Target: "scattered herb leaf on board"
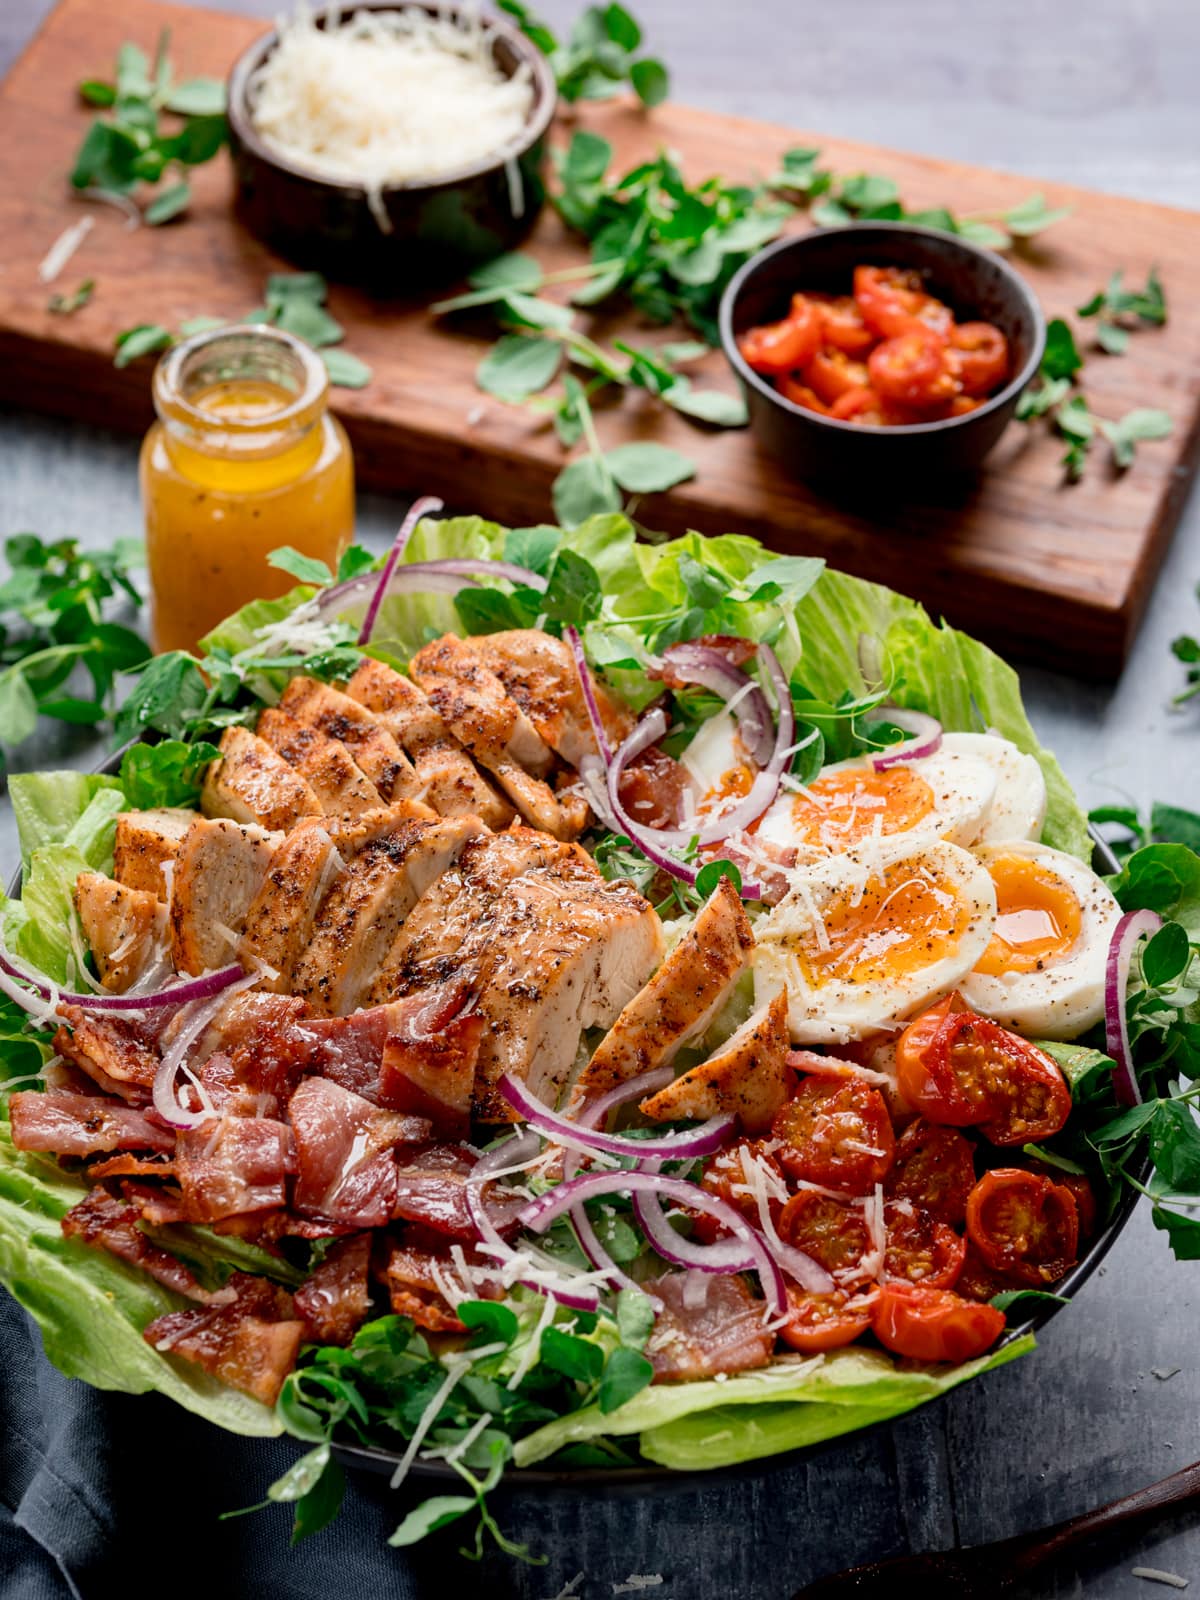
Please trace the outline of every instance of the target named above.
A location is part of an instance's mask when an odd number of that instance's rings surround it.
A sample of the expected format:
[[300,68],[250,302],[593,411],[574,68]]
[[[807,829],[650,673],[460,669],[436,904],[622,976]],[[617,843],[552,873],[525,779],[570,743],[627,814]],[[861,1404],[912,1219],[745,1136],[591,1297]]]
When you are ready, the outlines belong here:
[[[99,110],[76,154],[70,182],[78,190],[130,198],[142,183],[153,187],[168,179],[166,187],[157,190],[144,208],[143,218],[149,225],[159,225],[184,212],[191,198],[188,171],[214,158],[227,140],[224,85],[220,80],[201,76],[176,83],[169,55],[169,30],[162,31],[153,64],[136,44],[125,42],[118,51],[113,81],[89,79],[78,85],[81,99]],[[160,115],[165,111],[182,120],[165,131],[160,125]]]
[[669,75],[666,66],[655,57],[635,55],[643,42],[642,28],[629,11],[617,3],[587,7],[575,23],[565,44],[522,0],[497,0],[498,8],[512,17],[526,36],[547,56],[562,98],[569,102],[605,100],[618,93],[627,82],[646,107],[658,105],[669,95]]
[[47,309],[52,313],[60,315],[72,315],[90,302],[95,289],[95,280],[85,278],[74,291],[68,293],[56,292],[51,294],[47,303]]
[[1163,326],[1167,320],[1166,302],[1162,284],[1156,268],[1151,268],[1143,290],[1126,290],[1123,286],[1123,271],[1119,269],[1113,272],[1107,285],[1076,310],[1080,318],[1095,319],[1096,344],[1108,354],[1119,355],[1127,352],[1132,322],[1135,327],[1138,321],[1155,326]]
[[[1186,687],[1174,697],[1173,703],[1178,706],[1200,695],[1200,638],[1189,635],[1181,635],[1172,641],[1171,649],[1175,657],[1186,666]],[[1200,601],[1200,585],[1196,591],[1196,598]],[[1193,847],[1200,851],[1200,843]]]

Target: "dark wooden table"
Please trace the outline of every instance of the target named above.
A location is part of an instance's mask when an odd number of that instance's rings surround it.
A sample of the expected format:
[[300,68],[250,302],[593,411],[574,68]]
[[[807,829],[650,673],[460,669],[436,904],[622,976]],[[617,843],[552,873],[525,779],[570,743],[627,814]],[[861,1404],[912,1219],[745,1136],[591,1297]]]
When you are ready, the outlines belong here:
[[[1143,1211],[1082,1295],[1048,1330],[1037,1353],[892,1426],[843,1443],[810,1462],[681,1491],[614,1500],[517,1496],[504,1509],[508,1532],[551,1554],[540,1570],[501,1564],[429,1572],[429,1595],[473,1584],[489,1596],[552,1600],[567,1584],[583,1600],[606,1600],[632,1574],[662,1574],[653,1600],[782,1600],[815,1574],[889,1553],[993,1539],[1060,1518],[1139,1487],[1200,1455],[1200,1364],[1196,1363],[1197,1269],[1176,1264]],[[1182,0],[1096,0],[1084,9],[1013,0],[1002,10],[936,0],[851,0],[833,10],[766,0],[729,8],[708,0],[639,0],[636,10],[674,71],[676,96],[697,104],[1192,206],[1200,200],[1200,149],[1193,70],[1200,55],[1200,10]],[[1025,677],[1030,712],[1089,804],[1125,799],[1200,804],[1200,712],[1172,714],[1168,701],[1183,677],[1167,646],[1176,633],[1200,630],[1200,506],[1192,499],[1127,671],[1114,687],[1038,672]],[[0,534],[28,528],[98,544],[139,530],[134,444],[127,439],[33,419],[5,417],[0,465]],[[1133,1566],[1159,1567],[1200,1582],[1200,1529],[1179,1524],[1128,1547],[1106,1547],[1041,1579],[1037,1594],[1107,1600],[1166,1593],[1131,1576]],[[85,737],[60,732],[23,746],[17,765],[86,764],[97,752]],[[7,67],[45,8],[44,0],[0,3],[0,67]],[[396,504],[369,498],[361,507],[364,536],[381,542],[398,520]],[[315,1593],[317,1555],[288,1557],[297,1595]],[[575,0],[543,0],[538,8],[558,23],[576,12]],[[13,859],[11,816],[0,812],[0,861]],[[235,8],[270,16],[275,0],[246,0]]]

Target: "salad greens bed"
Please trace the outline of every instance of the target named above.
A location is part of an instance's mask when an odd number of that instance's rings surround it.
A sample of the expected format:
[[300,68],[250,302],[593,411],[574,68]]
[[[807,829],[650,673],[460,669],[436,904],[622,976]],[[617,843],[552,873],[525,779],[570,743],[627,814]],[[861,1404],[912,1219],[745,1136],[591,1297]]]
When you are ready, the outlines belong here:
[[[517,1555],[489,1513],[485,1497],[507,1465],[618,1466],[642,1458],[682,1470],[719,1467],[818,1442],[900,1413],[1034,1346],[1028,1331],[982,1359],[954,1367],[924,1367],[861,1348],[777,1359],[769,1368],[724,1379],[651,1387],[644,1296],[623,1293],[612,1312],[570,1314],[529,1291],[458,1308],[469,1333],[459,1349],[436,1351],[408,1319],[387,1315],[364,1326],[348,1349],[308,1347],[273,1412],[144,1343],[141,1328],[180,1301],[117,1259],[61,1235],[59,1221],[85,1188],[51,1158],[15,1152],[0,1119],[0,1279],[40,1323],[47,1353],[63,1372],[103,1388],[160,1392],[235,1433],[266,1435],[288,1431],[310,1449],[268,1494],[295,1507],[294,1537],[317,1531],[337,1512],[343,1480],[330,1443],[341,1439],[448,1463],[462,1480],[462,1491],[426,1499],[401,1522],[391,1542],[406,1545],[459,1518],[478,1513],[474,1552],[488,1533]],[[1016,673],[981,644],[932,619],[914,602],[801,557],[777,557],[741,535],[640,543],[630,522],[614,513],[567,531],[548,526],[509,530],[475,517],[420,524],[404,553],[407,562],[462,556],[507,559],[548,577],[545,595],[499,582],[450,597],[395,594],[384,602],[370,652],[396,666],[443,631],[479,633],[510,627],[580,628],[590,660],[636,709],[659,692],[646,670],[650,651],[705,633],[734,633],[770,642],[790,676],[797,717],[796,775],[900,737],[883,704],[928,711],[950,730],[995,729],[1040,762],[1049,790],[1044,842],[1088,860],[1087,820],[1053,756],[1039,747],[1022,707]],[[366,551],[349,550],[337,574],[286,548],[272,559],[300,581],[284,599],[252,602],[208,635],[202,659],[175,652],[148,661],[117,716],[118,741],[157,736],[126,750],[116,776],[64,772],[15,776],[10,785],[21,838],[23,895],[0,903],[5,947],[61,984],[86,960],[70,894],[79,871],[109,869],[116,812],[127,807],[194,803],[220,728],[253,719],[296,671],[329,680],[350,675],[360,655],[351,623],[315,621],[303,607],[320,586],[378,565]],[[1128,1110],[1118,1107],[1102,1036],[1049,1046],[1071,1083],[1076,1114],[1040,1156],[1065,1170],[1087,1172],[1109,1217],[1127,1184],[1147,1195],[1177,1257],[1200,1258],[1200,1131],[1192,1106],[1200,1091],[1200,857],[1185,843],[1153,841],[1182,835],[1197,819],[1165,812],[1148,830],[1130,813],[1104,814],[1129,834],[1121,872],[1109,881],[1124,909],[1151,907],[1165,922],[1136,961],[1127,1004],[1131,1039],[1146,1099]],[[153,1231],[205,1281],[220,1283],[235,1269],[262,1273],[294,1286],[317,1257],[295,1264],[192,1225]],[[5,1090],[38,1074],[51,1053],[50,1034],[0,997],[0,1076]],[[650,885],[654,871],[625,837],[607,834],[594,847],[603,871]],[[681,740],[718,705],[699,692],[680,697]],[[622,1224],[620,1212],[606,1218],[608,1249],[622,1260]],[[546,1240],[566,1257],[579,1247],[563,1223]],[[1027,1297],[1008,1297],[1014,1323],[1028,1319]],[[680,890],[672,914],[695,907],[695,893]]]

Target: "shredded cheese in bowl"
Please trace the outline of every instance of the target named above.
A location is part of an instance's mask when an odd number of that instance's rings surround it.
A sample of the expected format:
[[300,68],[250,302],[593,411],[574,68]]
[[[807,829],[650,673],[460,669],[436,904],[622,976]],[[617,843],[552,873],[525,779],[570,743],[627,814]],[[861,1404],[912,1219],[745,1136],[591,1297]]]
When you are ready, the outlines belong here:
[[500,153],[520,135],[533,109],[535,87],[527,64],[508,76],[493,58],[493,36],[473,11],[443,15],[412,6],[403,9],[359,11],[339,24],[320,27],[306,7],[278,26],[278,44],[248,83],[247,109],[256,132],[278,157],[318,177],[363,185],[380,226],[387,227],[379,197],[386,186],[439,181]]

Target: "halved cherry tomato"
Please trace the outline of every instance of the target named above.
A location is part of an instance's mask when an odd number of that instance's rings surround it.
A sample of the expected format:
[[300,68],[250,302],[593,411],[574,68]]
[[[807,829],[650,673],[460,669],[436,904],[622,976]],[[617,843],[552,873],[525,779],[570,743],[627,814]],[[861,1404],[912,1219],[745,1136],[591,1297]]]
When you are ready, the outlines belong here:
[[804,371],[805,381],[825,404],[832,407],[842,396],[852,391],[868,387],[869,381],[867,367],[861,362],[852,360],[838,349],[820,349],[810,359]]
[[[703,1170],[700,1187],[736,1208],[758,1227],[760,1220],[758,1205],[748,1183],[742,1155],[743,1150],[764,1166],[775,1179],[777,1188],[782,1191],[785,1185],[784,1174],[774,1155],[767,1153],[761,1140],[742,1137],[736,1140],[709,1158]],[[717,1220],[705,1213],[697,1213],[693,1219],[693,1236],[701,1242],[712,1243],[726,1232]],[[777,1222],[784,1203],[781,1199],[769,1195],[769,1211],[773,1222]]]
[[852,358],[861,359],[867,355],[879,336],[864,322],[861,307],[852,295],[832,297],[820,305],[824,343],[839,350]]
[[790,1199],[780,1215],[777,1228],[781,1238],[810,1257],[831,1273],[849,1271],[857,1267],[871,1246],[870,1233],[861,1207],[844,1202],[810,1189],[802,1190]]
[[902,1093],[930,1121],[957,1126],[977,1125],[990,1142],[1000,1145],[1021,1144],[1050,1137],[1064,1126],[1071,1111],[1071,1093],[1055,1061],[1034,1045],[992,1021],[969,1012],[953,996],[919,1017],[901,1036],[897,1050],[897,1073]]
[[808,385],[802,382],[794,374],[781,374],[777,380],[777,387],[780,393],[794,404],[804,407],[822,414],[828,414],[829,408]]
[[937,1288],[952,1287],[962,1270],[966,1254],[966,1241],[951,1228],[907,1200],[889,1202],[883,1211],[887,1237],[884,1265],[884,1279],[920,1283]]
[[961,383],[948,362],[945,341],[928,328],[914,327],[902,334],[885,340],[871,352],[867,364],[872,386],[883,399],[904,406],[919,409],[933,408],[951,401],[960,391]]
[[787,1290],[789,1309],[788,1321],[779,1330],[779,1337],[792,1348],[807,1353],[814,1353],[847,1345],[871,1328],[871,1315],[867,1309],[846,1310],[849,1297],[842,1291],[825,1294],[810,1293],[788,1285]]
[[804,367],[818,350],[821,337],[821,323],[818,308],[802,295],[795,295],[789,315],[781,321],[749,330],[738,339],[738,347],[744,359],[756,371],[767,374],[777,374]]
[[1013,1278],[997,1272],[986,1263],[973,1243],[967,1238],[965,1260],[961,1271],[954,1285],[955,1292],[962,1297],[972,1301],[988,1302],[998,1293],[1027,1286]]
[[995,1270],[1038,1288],[1058,1281],[1075,1262],[1078,1254],[1078,1210],[1072,1192],[1048,1179],[1019,1168],[995,1168],[985,1174],[968,1199],[966,1223],[968,1235],[985,1262]]
[[880,1342],[893,1353],[916,1360],[939,1362],[961,1362],[983,1354],[1005,1328],[1005,1314],[990,1306],[973,1303],[947,1290],[906,1283],[883,1284],[872,1313],[872,1328]]
[[953,315],[948,307],[924,291],[919,274],[891,267],[858,266],[854,273],[854,295],[866,324],[882,338],[891,339],[912,331],[928,330],[947,340],[953,323]]
[[772,1121],[772,1134],[783,1143],[776,1153],[779,1162],[791,1176],[850,1194],[864,1194],[884,1178],[893,1160],[895,1134],[881,1093],[858,1080],[826,1081],[810,1078],[801,1084],[793,1099],[780,1108]]
[[950,334],[951,347],[957,352],[963,393],[968,396],[983,396],[989,394],[1003,383],[1008,373],[1009,365],[1008,342],[1000,329],[987,322],[970,322],[955,325]]
[[972,1144],[953,1128],[935,1125],[918,1117],[905,1130],[896,1144],[895,1162],[886,1182],[885,1192],[889,1199],[907,1199],[940,1222],[959,1227],[964,1222],[967,1199],[976,1182]]
[[1094,1232],[1097,1212],[1096,1199],[1090,1183],[1083,1175],[1067,1173],[1041,1162],[1030,1162],[1030,1170],[1058,1185],[1069,1190],[1075,1200],[1078,1213],[1080,1239],[1086,1239]]
[[831,416],[843,420],[852,421],[862,424],[882,425],[887,419],[879,395],[868,386],[849,390],[841,395],[830,409]]

